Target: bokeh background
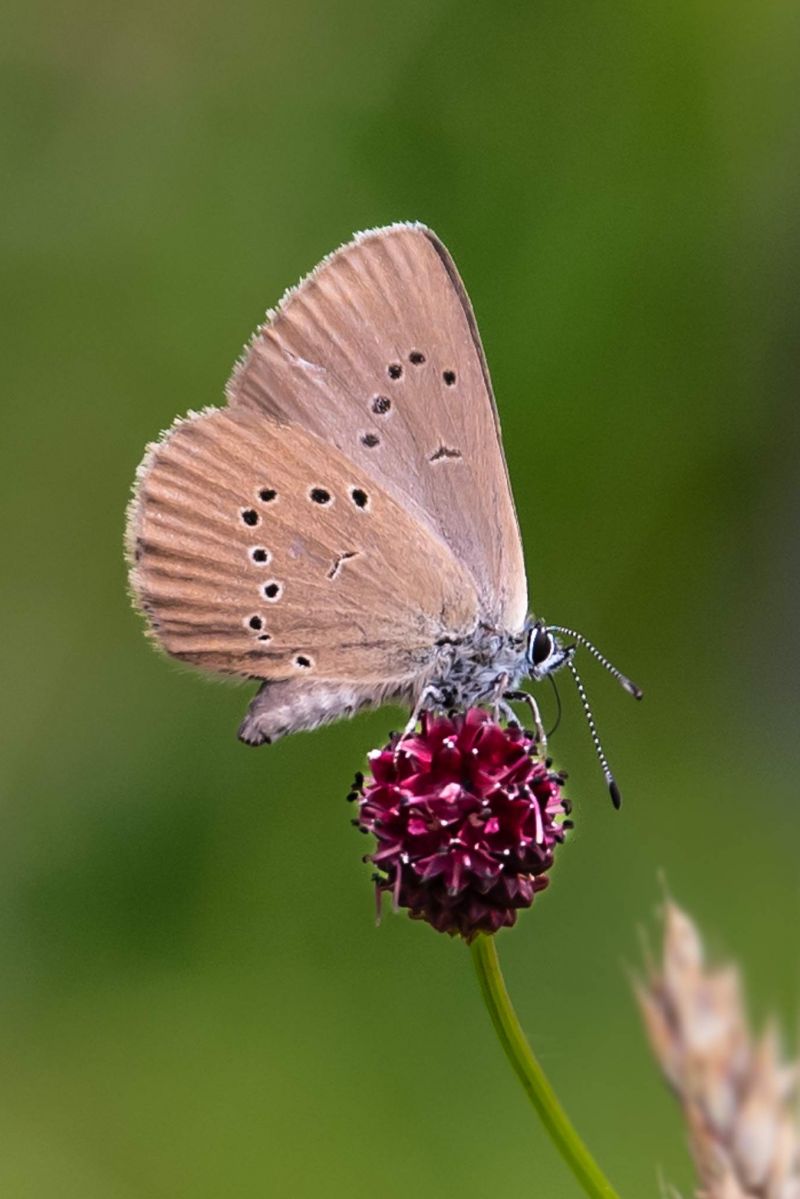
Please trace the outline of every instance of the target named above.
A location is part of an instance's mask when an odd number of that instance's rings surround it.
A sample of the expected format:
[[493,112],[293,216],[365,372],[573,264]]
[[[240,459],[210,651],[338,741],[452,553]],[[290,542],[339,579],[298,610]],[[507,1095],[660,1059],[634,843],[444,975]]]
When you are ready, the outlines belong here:
[[444,0],[106,5],[84,0],[68,6],[11,0],[1,51],[3,453],[0,924],[0,1191],[15,1199],[154,1199],[325,1195],[478,1199],[503,1193],[572,1197],[579,1194],[532,1116],[493,1039],[463,947],[397,916],[375,931],[369,874],[344,796],[353,771],[399,717],[385,711],[255,752],[238,745],[234,731],[251,690],[207,683],[153,653],[127,600],[121,542],[128,488],[145,443],[180,412],[218,401],[231,364],[268,303],[355,229],[405,218],[426,220],[451,247],[474,300],[497,391],[537,612],[585,631],[648,691],[638,706],[589,664],[584,671],[626,803],[619,815],[609,805],[574,694],[564,685],[565,717],[553,746],[569,774],[578,830],[558,861],[552,887],[499,946],[522,1018],[568,1109],[625,1197],[658,1194],[658,1170],[688,1194],[692,1181],[679,1121],[645,1048],[625,975],[660,898],[660,870],[717,949],[744,963],[755,1017],[774,1011],[791,1031],[798,1011],[797,572],[798,39],[800,14],[794,0],[476,4]]

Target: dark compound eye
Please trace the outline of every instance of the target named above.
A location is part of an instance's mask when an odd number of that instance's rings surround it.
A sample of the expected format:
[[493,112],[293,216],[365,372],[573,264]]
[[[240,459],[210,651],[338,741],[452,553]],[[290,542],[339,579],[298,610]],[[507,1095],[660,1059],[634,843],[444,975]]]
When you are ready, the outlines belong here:
[[531,648],[531,659],[534,666],[540,665],[551,655],[553,648],[553,640],[551,636],[545,629],[539,628],[533,640],[533,644]]
[[453,386],[456,382],[456,375],[455,371],[451,370],[445,370],[442,377],[444,381],[447,386]]
[[402,366],[398,363],[392,363],[387,367],[388,374],[391,379],[396,380],[402,376]]
[[424,353],[414,350],[409,355],[409,361],[415,365],[421,365],[426,361]]
[[258,513],[252,509],[246,509],[241,511],[241,519],[246,525],[251,527],[257,525],[259,520]]
[[311,489],[309,494],[312,501],[318,504],[325,505],[331,502],[331,494],[325,488],[316,487]]
[[375,414],[384,415],[391,409],[391,401],[388,397],[381,395],[374,397],[372,404],[372,410]]
[[354,503],[358,508],[363,509],[368,505],[368,495],[363,489],[357,488],[353,488],[351,491],[351,497]]
[[259,492],[259,497],[261,501],[266,503],[274,501],[277,497],[277,493],[275,489],[267,488],[262,488]]

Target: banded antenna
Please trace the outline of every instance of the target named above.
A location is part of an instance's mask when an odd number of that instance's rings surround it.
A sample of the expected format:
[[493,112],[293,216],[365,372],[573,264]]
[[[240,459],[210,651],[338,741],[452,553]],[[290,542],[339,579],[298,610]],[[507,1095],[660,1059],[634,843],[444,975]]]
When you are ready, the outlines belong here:
[[582,634],[574,630],[559,626],[548,626],[547,632],[556,633],[572,638],[587,649],[601,664],[623,687],[626,691],[638,700],[643,699],[643,691],[617,668]]
[[622,801],[620,792],[605,755],[585,688],[572,659],[568,658],[567,665],[575,682],[584,711],[595,750],[600,763],[611,798],[615,809],[619,810]]
[[[584,685],[571,656],[565,660],[575,682],[594,746],[614,807],[619,810],[622,801],[620,792],[602,746],[592,711]],[[572,638],[578,643],[586,647],[592,655],[623,687],[629,693],[639,700],[643,698],[643,691],[608,660],[585,636],[574,630],[559,626],[548,626],[547,632],[560,634]]]

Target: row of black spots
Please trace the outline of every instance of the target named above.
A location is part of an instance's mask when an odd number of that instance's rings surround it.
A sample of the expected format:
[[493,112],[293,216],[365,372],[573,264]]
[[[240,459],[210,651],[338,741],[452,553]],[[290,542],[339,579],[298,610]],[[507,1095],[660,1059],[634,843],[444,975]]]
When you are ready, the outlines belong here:
[[[397,362],[392,362],[387,367],[387,373],[390,379],[396,381],[403,377],[403,367],[401,363]],[[409,362],[416,366],[422,366],[426,361],[426,356],[421,350],[412,350],[409,354]],[[456,382],[456,372],[452,369],[447,369],[442,372],[442,376],[444,383],[448,386],[453,386]]]
[[[250,507],[240,508],[240,518],[245,525],[252,528],[257,526],[261,520],[261,514],[254,508]],[[257,497],[261,502],[266,504],[274,502],[278,496],[277,489],[266,487],[260,487],[257,492]]]
[[[257,633],[257,639],[259,642],[266,643],[272,640],[271,635],[264,630],[264,619],[258,614],[252,614],[245,622],[248,628]],[[295,667],[301,670],[307,670],[313,668],[313,661],[307,654],[297,654],[293,659]]]
[[[318,486],[312,488],[309,492],[309,499],[313,502],[323,506],[331,505],[334,501],[334,497],[327,489]],[[369,497],[366,491],[361,488],[353,486],[349,488],[349,493],[351,500],[356,507],[363,510],[369,505]]]
[[[311,502],[324,506],[332,505],[334,498],[329,490],[321,486],[314,486],[309,490],[308,497]],[[240,512],[240,517],[245,526],[253,528],[260,524],[261,518],[260,514],[254,508],[242,508]],[[253,547],[250,551],[250,556],[253,562],[259,564],[267,564],[271,558],[269,551],[262,547]],[[358,508],[365,509],[368,504],[368,495],[360,488],[350,488],[350,495],[353,502]],[[380,440],[375,434],[365,433],[361,439],[363,444],[371,448],[378,445]],[[277,493],[272,489],[263,489],[260,493],[261,498],[269,494],[270,501],[276,497]]]
[[[397,362],[392,362],[387,367],[387,373],[390,379],[397,381],[403,376],[403,367],[401,363]],[[408,359],[411,364],[415,366],[422,366],[426,361],[426,356],[421,350],[413,350],[408,354]]]
[[264,619],[260,614],[254,613],[246,619],[246,626],[251,630],[257,634],[257,640],[264,643],[268,642],[272,639],[270,634],[265,631]]

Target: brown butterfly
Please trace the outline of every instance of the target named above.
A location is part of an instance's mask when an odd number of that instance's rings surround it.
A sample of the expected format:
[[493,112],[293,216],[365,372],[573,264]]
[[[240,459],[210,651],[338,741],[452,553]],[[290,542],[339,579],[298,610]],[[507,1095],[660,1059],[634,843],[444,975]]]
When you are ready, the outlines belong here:
[[634,695],[642,694],[579,634],[529,617],[523,555],[488,369],[468,296],[448,251],[434,233],[420,224],[398,224],[362,233],[326,259],[270,312],[237,365],[227,387],[227,407],[188,414],[150,446],[139,469],[126,532],[133,593],[158,642],[173,656],[203,669],[262,681],[240,728],[240,739],[256,746],[390,700],[411,706],[410,729],[422,708],[451,709],[489,701],[509,715],[508,701],[526,698],[544,741],[536,701],[518,689],[521,678],[542,679],[567,664],[575,677],[614,802],[620,800],[572,659],[575,647],[558,641],[560,632],[584,644]]

